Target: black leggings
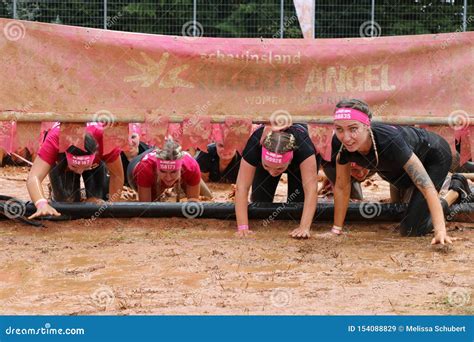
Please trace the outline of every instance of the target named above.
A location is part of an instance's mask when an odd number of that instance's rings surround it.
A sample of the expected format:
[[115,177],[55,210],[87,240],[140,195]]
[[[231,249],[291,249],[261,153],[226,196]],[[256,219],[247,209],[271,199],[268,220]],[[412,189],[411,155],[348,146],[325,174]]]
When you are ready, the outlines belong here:
[[[427,202],[421,192],[414,186],[413,193],[409,201],[408,207],[400,224],[400,232],[402,236],[421,236],[431,232],[433,228],[431,217]],[[431,147],[424,160],[423,164],[437,191],[439,192],[446,178],[452,162],[452,155],[450,147],[446,140],[439,136],[430,133],[430,143]],[[447,210],[447,203],[442,199],[443,210]]]
[[86,195],[87,198],[96,198],[106,200],[108,199],[109,179],[105,163],[101,161],[98,167],[84,172],[80,175],[68,170],[65,154],[59,154],[59,162],[50,170],[49,174],[52,191],[52,200],[60,202],[78,202],[81,200],[80,183],[80,179],[82,176],[84,182]]
[[[272,177],[260,164],[256,169],[253,181],[251,199],[252,202],[273,202],[274,196],[281,176]],[[297,170],[288,170],[284,172],[288,174],[288,190],[287,203],[294,202],[304,202],[304,194],[301,173],[298,166]]]

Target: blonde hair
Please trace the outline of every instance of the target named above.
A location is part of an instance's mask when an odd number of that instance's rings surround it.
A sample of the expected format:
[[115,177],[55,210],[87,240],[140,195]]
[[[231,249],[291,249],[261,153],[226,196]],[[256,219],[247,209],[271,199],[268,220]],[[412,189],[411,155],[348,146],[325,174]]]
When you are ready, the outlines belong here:
[[268,151],[281,154],[294,150],[296,147],[296,141],[294,135],[290,133],[281,131],[272,131],[268,133],[263,142],[263,145]]
[[[176,142],[175,142],[171,136],[170,136],[165,139],[164,147],[155,149],[156,157],[163,160],[176,160],[180,159],[184,156],[186,152],[182,151],[181,146]],[[175,192],[178,194],[175,202],[179,202],[179,191],[181,180],[181,171],[178,178],[178,180],[174,186]],[[159,180],[157,186],[158,198],[163,194],[161,188],[161,183]],[[159,174],[157,178],[159,179]]]
[[178,143],[174,141],[172,137],[167,137],[164,144],[162,148],[157,148],[155,151],[157,158],[164,160],[176,160],[180,159],[184,156],[184,152],[183,152],[181,147]]

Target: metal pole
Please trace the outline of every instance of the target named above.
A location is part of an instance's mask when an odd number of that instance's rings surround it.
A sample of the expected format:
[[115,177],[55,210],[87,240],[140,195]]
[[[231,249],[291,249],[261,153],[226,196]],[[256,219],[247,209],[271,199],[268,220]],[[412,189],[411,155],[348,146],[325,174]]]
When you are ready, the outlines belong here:
[[371,37],[375,36],[374,35],[374,31],[375,15],[375,0],[372,0],[371,9]]
[[103,7],[104,12],[103,19],[103,23],[104,29],[107,29],[107,0],[104,0],[103,4],[104,8]]
[[13,17],[14,19],[18,19],[17,12],[17,0],[14,0],[13,3]]
[[193,0],[193,36],[196,37],[197,33],[197,0]]
[[[96,114],[90,113],[85,114],[73,113],[37,112],[26,112],[4,111],[0,111],[0,121],[35,122],[69,122],[73,123],[90,122],[96,120]],[[446,126],[454,124],[449,117],[436,117],[418,116],[414,115],[412,116],[398,116],[378,117],[373,119],[373,122],[400,125],[421,125]],[[317,116],[312,113],[306,113],[306,115],[296,115],[292,116],[293,122],[298,123],[329,124],[333,123],[333,116]],[[114,119],[116,123],[141,123],[145,122],[145,115],[142,113],[135,113],[122,114]],[[224,113],[211,116],[211,123],[224,123],[227,116]],[[270,123],[269,119],[260,118],[256,119],[249,115],[246,116],[239,116],[239,118],[247,118],[251,119],[253,123],[260,124]],[[177,115],[169,115],[169,123],[180,123],[184,120],[183,116]],[[474,126],[474,115],[469,115],[465,123],[467,125]]]
[[315,34],[316,30],[315,29],[316,21],[315,17],[316,13],[316,0],[314,0],[313,12],[312,15],[313,15],[312,22],[313,36],[314,40],[316,38]]
[[280,38],[284,38],[284,0],[281,0],[280,5]]
[[463,17],[463,32],[466,32],[467,28],[467,0],[464,0]]

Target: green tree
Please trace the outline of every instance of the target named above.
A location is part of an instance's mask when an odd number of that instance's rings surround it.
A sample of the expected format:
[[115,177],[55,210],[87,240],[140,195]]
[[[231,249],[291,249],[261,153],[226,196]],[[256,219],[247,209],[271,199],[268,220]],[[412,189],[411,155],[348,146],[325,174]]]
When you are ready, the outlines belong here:
[[[197,7],[198,34],[210,37],[258,37],[271,38],[280,36],[280,0],[198,0]],[[374,34],[385,36],[450,32],[462,30],[462,1],[446,2],[439,0],[377,0],[375,10],[375,19],[378,31]],[[193,19],[193,0],[107,0],[108,29],[137,32],[173,35],[189,34],[193,29],[190,23]],[[76,0],[45,0],[41,1],[17,0],[17,14],[20,19],[89,27],[100,28],[104,27],[104,15],[103,0],[80,1]],[[361,25],[371,20],[371,0],[316,0],[315,26],[316,38],[360,37]],[[298,38],[302,36],[292,0],[284,0],[284,38]],[[0,17],[13,18],[13,0],[0,0]],[[474,30],[474,3],[470,0],[468,10],[468,30]]]

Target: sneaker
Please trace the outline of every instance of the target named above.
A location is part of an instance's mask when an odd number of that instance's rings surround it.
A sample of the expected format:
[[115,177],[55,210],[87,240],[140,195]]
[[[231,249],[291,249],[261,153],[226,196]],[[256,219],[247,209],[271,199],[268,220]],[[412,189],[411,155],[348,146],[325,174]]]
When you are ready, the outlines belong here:
[[459,174],[453,174],[451,178],[451,182],[449,188],[449,190],[453,190],[457,192],[458,192],[459,196],[458,200],[454,203],[458,203],[466,200],[471,197],[471,191],[467,180],[463,175]]

